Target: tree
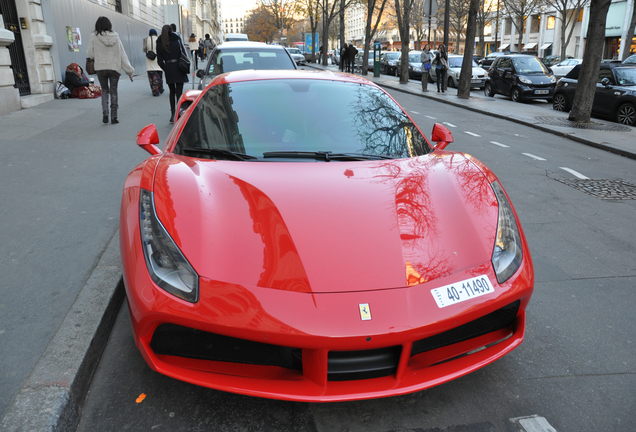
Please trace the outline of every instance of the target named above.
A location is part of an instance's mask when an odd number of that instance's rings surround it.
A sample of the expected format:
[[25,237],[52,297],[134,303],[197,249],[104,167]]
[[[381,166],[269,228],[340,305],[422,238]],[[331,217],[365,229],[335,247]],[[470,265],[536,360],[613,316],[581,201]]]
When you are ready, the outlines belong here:
[[273,24],[273,19],[268,9],[259,4],[256,8],[252,10],[246,18],[244,30],[250,40],[263,41],[271,43],[276,35],[278,30]]
[[[322,33],[322,41],[321,45],[325,54],[328,49],[329,27],[334,18],[343,10],[353,3],[355,0],[346,0],[343,2],[339,0],[319,0],[320,7],[322,15],[322,22],[323,28]],[[322,64],[326,66],[327,64],[327,55],[322,55]]]
[[605,36],[605,26],[607,14],[612,0],[590,0],[590,16],[583,60],[578,79],[577,87],[569,116],[569,120],[581,123],[588,123],[590,120],[591,112],[596,90],[596,84],[600,67],[602,53]]
[[402,58],[400,70],[400,84],[407,84],[409,79],[409,65],[408,61],[410,37],[409,31],[410,29],[410,22],[411,10],[413,6],[414,0],[395,0],[395,8],[398,24],[398,30],[400,34],[401,45],[401,58]]
[[458,90],[457,97],[464,99],[468,99],[470,95],[470,90],[472,75],[473,54],[476,25],[477,16],[480,4],[480,0],[470,0],[468,11],[468,16],[466,32],[466,40],[462,64],[458,86]]
[[[367,20],[365,28],[365,40],[366,42],[364,47],[362,69],[362,75],[367,75],[368,71],[368,63],[370,44],[376,33],[382,17],[387,0],[368,0],[367,7]],[[375,16],[375,23],[372,22]]]
[[493,6],[497,3],[490,0],[480,0],[479,4],[479,8],[477,13],[476,20],[477,33],[479,36],[479,50],[478,55],[485,56],[486,54],[484,50],[485,42],[484,34],[486,25],[489,24],[491,25],[491,34],[497,30],[492,25],[492,18]]
[[411,27],[415,33],[415,38],[416,44],[415,49],[420,50],[421,48],[420,43],[424,38],[426,30],[424,24],[424,18],[425,14],[424,7],[424,0],[414,0],[413,6],[411,10],[411,16],[410,20],[412,24]]
[[450,26],[456,33],[456,39],[455,52],[459,54],[459,48],[461,36],[464,30],[464,27],[468,13],[470,2],[466,2],[465,0],[450,0],[449,4],[450,8],[450,16],[449,14],[450,22]]
[[634,36],[635,29],[636,25],[636,3],[634,3],[631,20],[626,37],[626,42],[622,54],[622,60],[624,60],[630,55],[631,51],[631,42]]
[[533,13],[535,12],[539,12],[544,9],[545,0],[501,0],[504,6],[503,17],[511,20],[512,23],[516,29],[518,34],[518,50],[520,50],[523,43],[524,29],[525,19]]
[[[320,0],[304,0],[300,5],[301,12],[309,18],[311,34],[312,36],[312,44],[311,61],[312,63],[316,61],[315,53],[317,44],[316,35],[316,31],[321,17],[320,10]],[[307,51],[310,47],[306,47]]]
[[300,10],[300,4],[299,0],[260,0],[261,6],[268,10],[272,19],[272,24],[277,28],[281,35],[293,25]]
[[566,49],[571,39],[580,11],[589,4],[589,0],[545,0],[546,4],[552,8],[557,12],[557,17],[561,22],[560,36],[561,42],[561,50],[560,54],[562,59],[566,59]]

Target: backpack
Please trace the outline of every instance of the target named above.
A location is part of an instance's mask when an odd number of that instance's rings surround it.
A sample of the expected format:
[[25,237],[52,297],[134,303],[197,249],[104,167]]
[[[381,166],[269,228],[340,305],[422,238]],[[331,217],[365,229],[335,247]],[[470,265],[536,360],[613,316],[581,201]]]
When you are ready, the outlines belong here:
[[58,99],[65,99],[73,97],[69,89],[60,81],[58,81],[56,85],[55,97]]

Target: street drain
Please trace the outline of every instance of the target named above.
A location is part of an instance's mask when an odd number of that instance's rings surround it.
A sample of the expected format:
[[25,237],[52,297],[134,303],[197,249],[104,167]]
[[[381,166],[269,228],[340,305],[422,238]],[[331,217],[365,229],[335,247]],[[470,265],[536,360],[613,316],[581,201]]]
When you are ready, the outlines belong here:
[[624,181],[620,179],[614,180],[573,179],[555,179],[562,183],[600,199],[609,200],[631,200],[636,199],[636,185]]
[[622,132],[632,131],[631,127],[623,125],[617,124],[601,123],[592,121],[589,123],[580,123],[568,120],[568,118],[548,116],[540,116],[534,118],[541,123],[554,126],[569,127],[580,129],[595,130],[605,131]]

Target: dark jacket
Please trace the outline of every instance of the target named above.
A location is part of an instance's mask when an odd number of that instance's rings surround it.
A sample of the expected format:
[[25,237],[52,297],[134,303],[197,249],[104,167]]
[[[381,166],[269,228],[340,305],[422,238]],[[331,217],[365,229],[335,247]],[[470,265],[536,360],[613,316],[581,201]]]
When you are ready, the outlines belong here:
[[353,45],[349,45],[347,48],[347,59],[352,62],[355,60],[355,57],[358,52],[357,48]]
[[164,50],[162,39],[160,36],[157,40],[157,44],[156,48],[157,60],[158,65],[165,71],[165,80],[167,84],[189,82],[187,74],[181,72],[178,67],[178,62],[180,57],[183,52],[187,52],[183,46],[180,38],[175,33],[170,33],[169,38],[170,42],[169,47],[169,51]]
[[64,85],[72,92],[75,88],[83,86],[89,86],[90,83],[88,79],[84,79],[84,77],[80,78],[76,73],[67,72],[65,78]]

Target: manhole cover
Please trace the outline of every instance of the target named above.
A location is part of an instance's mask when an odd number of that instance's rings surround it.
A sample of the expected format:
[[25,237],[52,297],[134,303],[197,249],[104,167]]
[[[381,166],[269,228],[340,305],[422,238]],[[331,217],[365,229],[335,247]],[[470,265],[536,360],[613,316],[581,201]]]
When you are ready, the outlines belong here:
[[543,116],[539,116],[534,119],[542,123],[554,126],[568,127],[580,129],[597,130],[605,131],[624,132],[631,131],[631,127],[619,124],[603,123],[592,121],[589,123],[580,123],[574,122],[562,117]]
[[555,179],[558,181],[600,199],[611,200],[631,200],[636,199],[636,185],[624,181],[620,179],[612,180],[570,179]]

